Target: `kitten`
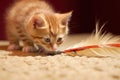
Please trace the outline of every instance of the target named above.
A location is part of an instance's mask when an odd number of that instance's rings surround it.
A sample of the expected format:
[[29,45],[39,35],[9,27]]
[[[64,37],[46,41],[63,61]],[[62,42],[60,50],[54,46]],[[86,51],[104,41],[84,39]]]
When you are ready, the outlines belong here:
[[8,50],[16,50],[21,48],[19,44],[19,41],[21,41],[23,42],[23,46],[22,51],[27,52],[32,52],[36,50],[34,44],[38,46],[38,47],[42,49],[43,48],[48,51],[55,51],[58,47],[59,45],[63,43],[64,39],[64,38],[68,33],[68,22],[71,16],[72,12],[64,13],[56,13],[52,7],[47,3],[43,0],[20,0],[16,2],[7,10],[6,21],[6,29],[7,37],[9,41],[10,45],[8,46]]

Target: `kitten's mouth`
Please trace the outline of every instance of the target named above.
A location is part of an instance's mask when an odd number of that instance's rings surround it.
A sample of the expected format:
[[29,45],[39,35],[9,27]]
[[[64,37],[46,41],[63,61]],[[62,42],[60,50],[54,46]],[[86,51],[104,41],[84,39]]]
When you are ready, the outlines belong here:
[[37,51],[37,53],[43,53],[47,55],[54,55],[62,53],[62,51],[57,51],[57,49],[53,50],[52,48],[50,49],[45,49],[44,47],[40,46],[39,47]]
[[38,50],[38,52],[51,51],[56,51],[57,49],[52,47],[48,48],[49,47],[44,47],[39,45],[37,46],[38,48],[37,52]]
[[57,49],[53,47],[52,48],[51,46],[50,51],[57,51]]

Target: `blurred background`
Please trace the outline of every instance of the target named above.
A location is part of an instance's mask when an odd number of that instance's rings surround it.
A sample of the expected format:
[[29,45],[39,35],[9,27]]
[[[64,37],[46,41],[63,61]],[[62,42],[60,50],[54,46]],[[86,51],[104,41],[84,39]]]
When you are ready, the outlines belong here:
[[[73,10],[73,15],[72,17],[69,25],[70,29],[70,34],[83,33],[91,33],[95,28],[95,22],[98,20],[100,20],[100,23],[101,25],[105,23],[106,21],[107,23],[104,28],[107,32],[110,32],[114,34],[119,35],[120,33],[120,0],[47,0],[45,0],[50,2],[48,3],[51,3],[57,12],[62,12],[60,13],[67,12]],[[0,40],[4,40],[6,39],[5,34],[5,24],[4,19],[5,15],[5,11],[8,7],[10,5],[13,3],[13,0],[0,0]]]

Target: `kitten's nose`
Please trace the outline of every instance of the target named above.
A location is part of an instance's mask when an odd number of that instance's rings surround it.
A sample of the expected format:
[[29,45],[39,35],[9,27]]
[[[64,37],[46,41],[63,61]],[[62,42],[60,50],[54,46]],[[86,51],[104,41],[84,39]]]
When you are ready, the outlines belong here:
[[56,45],[58,44],[53,44],[55,45],[52,45],[51,49],[54,51],[56,51],[58,46]]

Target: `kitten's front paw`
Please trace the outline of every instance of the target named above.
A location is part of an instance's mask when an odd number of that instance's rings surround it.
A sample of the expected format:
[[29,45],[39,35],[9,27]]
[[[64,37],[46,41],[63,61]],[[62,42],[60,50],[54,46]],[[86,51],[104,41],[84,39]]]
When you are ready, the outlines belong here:
[[14,50],[20,50],[22,48],[18,45],[14,44],[10,44],[7,49],[11,51]]
[[36,50],[36,48],[32,46],[24,46],[22,50],[24,52],[35,52]]

